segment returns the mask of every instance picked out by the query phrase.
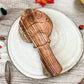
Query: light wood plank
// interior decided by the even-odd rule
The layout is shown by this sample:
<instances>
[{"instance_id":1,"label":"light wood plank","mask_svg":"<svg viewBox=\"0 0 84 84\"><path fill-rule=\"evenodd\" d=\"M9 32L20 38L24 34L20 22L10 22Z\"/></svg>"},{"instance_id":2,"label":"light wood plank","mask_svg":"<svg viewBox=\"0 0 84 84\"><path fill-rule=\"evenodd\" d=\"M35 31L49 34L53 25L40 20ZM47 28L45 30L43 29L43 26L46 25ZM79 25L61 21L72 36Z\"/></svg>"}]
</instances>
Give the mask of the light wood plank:
<instances>
[{"instance_id":1,"label":"light wood plank","mask_svg":"<svg viewBox=\"0 0 84 84\"><path fill-rule=\"evenodd\" d=\"M32 80L24 76L20 73L13 67L13 73L12 84L19 84L17 83L24 84L78 84L84 76L84 56L83 56L77 65L69 72L67 72L67 73L57 77L51 79L41 80ZM23 10L21 9L9 9L12 8L29 8L27 7L35 8L42 7L38 4L36 4L35 5L34 0L0 0L0 6L2 5L4 7L8 9L8 15L4 17L5 16L1 17L0 18L0 35L7 36L8 36L8 33L13 23L16 19L18 17L22 14ZM81 25L79 24L84 24L84 5L81 4L80 0L55 0L55 4L47 4L45 7L56 9L61 11L67 15L70 19L74 21L77 26ZM0 84L6 84L5 78L4 76L0 78ZM84 37L84 30L81 30L81 31L83 35L83 39Z\"/></svg>"}]
</instances>

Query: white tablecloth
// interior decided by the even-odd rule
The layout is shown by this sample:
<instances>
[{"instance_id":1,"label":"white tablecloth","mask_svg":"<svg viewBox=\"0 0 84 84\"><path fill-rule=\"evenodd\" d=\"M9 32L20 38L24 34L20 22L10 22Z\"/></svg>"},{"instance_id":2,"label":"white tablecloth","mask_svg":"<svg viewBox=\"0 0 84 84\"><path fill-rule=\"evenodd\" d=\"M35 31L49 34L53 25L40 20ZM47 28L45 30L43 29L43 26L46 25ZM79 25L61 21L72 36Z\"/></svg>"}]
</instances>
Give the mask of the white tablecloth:
<instances>
[{"instance_id":1,"label":"white tablecloth","mask_svg":"<svg viewBox=\"0 0 84 84\"><path fill-rule=\"evenodd\" d=\"M5 74L5 64L8 59L9 61L9 59L6 46L6 41L1 41L0 39L0 46L2 46L2 48L0 48L0 59L1 57L0 62L0 77L4 76Z\"/></svg>"}]
</instances>

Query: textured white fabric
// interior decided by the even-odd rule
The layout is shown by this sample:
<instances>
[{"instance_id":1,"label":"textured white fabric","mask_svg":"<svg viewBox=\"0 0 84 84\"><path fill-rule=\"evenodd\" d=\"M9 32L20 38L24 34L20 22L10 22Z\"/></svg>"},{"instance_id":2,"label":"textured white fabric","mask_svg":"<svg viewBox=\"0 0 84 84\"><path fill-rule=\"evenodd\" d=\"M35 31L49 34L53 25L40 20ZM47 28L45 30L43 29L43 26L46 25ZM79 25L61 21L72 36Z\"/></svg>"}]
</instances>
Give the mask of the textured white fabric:
<instances>
[{"instance_id":1,"label":"textured white fabric","mask_svg":"<svg viewBox=\"0 0 84 84\"><path fill-rule=\"evenodd\" d=\"M0 77L5 75L5 64L7 60L9 60L8 54L7 54L6 41L1 41L0 39L0 46L2 46L2 48L0 48L0 58L1 56L0 63Z\"/></svg>"}]
</instances>

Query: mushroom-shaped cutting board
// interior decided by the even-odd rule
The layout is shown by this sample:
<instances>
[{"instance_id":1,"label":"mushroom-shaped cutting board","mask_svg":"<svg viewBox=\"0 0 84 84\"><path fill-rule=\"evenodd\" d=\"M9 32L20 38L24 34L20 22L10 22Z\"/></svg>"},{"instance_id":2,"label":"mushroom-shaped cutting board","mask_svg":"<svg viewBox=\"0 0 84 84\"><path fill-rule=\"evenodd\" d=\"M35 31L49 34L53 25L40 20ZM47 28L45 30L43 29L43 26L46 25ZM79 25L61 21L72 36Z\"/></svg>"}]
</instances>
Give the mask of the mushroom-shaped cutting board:
<instances>
[{"instance_id":1,"label":"mushroom-shaped cutting board","mask_svg":"<svg viewBox=\"0 0 84 84\"><path fill-rule=\"evenodd\" d=\"M50 73L52 76L56 76L57 75L61 72L62 68L61 66L56 59L51 49L49 44L50 40L48 37L50 34L52 30L52 23L49 17L44 13L38 10L34 9L28 9L26 10L25 10L21 18L20 22L20 26L21 26L23 31L26 33L23 33L27 35L25 36L29 38L26 39L30 39L33 43L35 48L37 48L38 52L39 52L40 56L41 59L43 64L44 64L46 68Z\"/></svg>"}]
</instances>

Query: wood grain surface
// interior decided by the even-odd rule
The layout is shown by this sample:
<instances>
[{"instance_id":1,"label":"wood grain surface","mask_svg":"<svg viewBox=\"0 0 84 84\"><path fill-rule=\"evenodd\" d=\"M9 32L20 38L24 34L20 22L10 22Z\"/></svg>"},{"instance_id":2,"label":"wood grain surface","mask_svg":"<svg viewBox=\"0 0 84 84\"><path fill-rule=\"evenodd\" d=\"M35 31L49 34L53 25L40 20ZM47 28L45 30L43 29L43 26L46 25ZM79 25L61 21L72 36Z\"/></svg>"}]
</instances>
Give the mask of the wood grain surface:
<instances>
[{"instance_id":1,"label":"wood grain surface","mask_svg":"<svg viewBox=\"0 0 84 84\"><path fill-rule=\"evenodd\" d=\"M19 84L17 83L24 84L79 84L79 82L80 82L83 77L84 79L84 56L82 56L82 57L77 65L70 71L64 74L57 77L51 78L52 79L40 80L33 80L24 76L20 73L12 66L13 67L13 71L12 76L13 74L12 80L12 84ZM4 17L4 16L1 17L0 15L0 35L6 36L7 38L8 34L8 33L13 23L16 19L16 18L22 14L23 10L21 9L16 9L19 8L24 8L22 9L30 7L33 8L37 8L42 7L38 4L36 4L35 5L34 0L23 0L25 1L21 0L0 0L0 6L2 6L6 8L7 8L8 12L8 15ZM55 0L55 4L50 4L52 5L47 4L45 7L56 9L63 12L66 15L75 22L75 23L78 27L80 24L84 24L84 5L81 4L80 0ZM0 84L7 84L5 80L5 77L4 76L0 78ZM84 30L81 30L81 32L83 36L84 39Z\"/></svg>"},{"instance_id":2,"label":"wood grain surface","mask_svg":"<svg viewBox=\"0 0 84 84\"><path fill-rule=\"evenodd\" d=\"M40 11L33 9L26 9L22 15L20 20L19 25L22 26L24 32L26 33L28 39L29 38L31 40L34 46L35 49L36 47L38 51L42 62L45 66L48 71L50 72L51 76L55 77L56 76L62 71L62 67L61 66L55 57L51 49L49 44L50 42L49 35L51 34L52 30L53 27L52 22L48 16L44 13Z\"/></svg>"}]
</instances>

